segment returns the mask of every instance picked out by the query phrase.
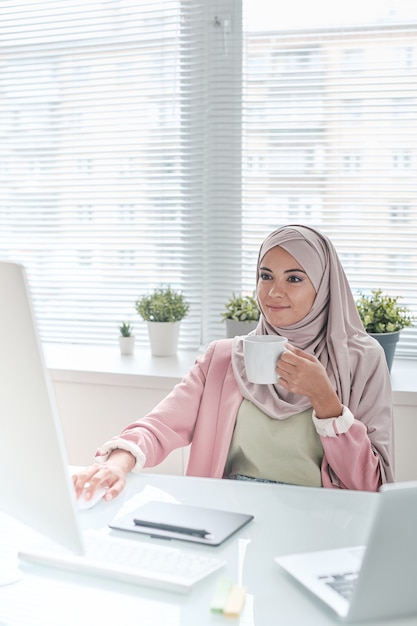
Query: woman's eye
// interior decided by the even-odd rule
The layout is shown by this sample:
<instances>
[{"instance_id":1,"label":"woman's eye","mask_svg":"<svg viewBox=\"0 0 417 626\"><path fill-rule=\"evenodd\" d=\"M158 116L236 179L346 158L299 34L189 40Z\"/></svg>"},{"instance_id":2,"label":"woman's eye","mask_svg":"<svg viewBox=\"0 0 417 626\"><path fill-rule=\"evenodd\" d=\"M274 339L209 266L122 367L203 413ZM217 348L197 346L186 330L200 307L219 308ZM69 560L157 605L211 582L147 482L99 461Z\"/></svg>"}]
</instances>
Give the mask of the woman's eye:
<instances>
[{"instance_id":1,"label":"woman's eye","mask_svg":"<svg viewBox=\"0 0 417 626\"><path fill-rule=\"evenodd\" d=\"M300 277L296 275L291 275L293 276L289 276L288 279L289 282L297 283L298 282L302 282L303 279Z\"/></svg>"},{"instance_id":2,"label":"woman's eye","mask_svg":"<svg viewBox=\"0 0 417 626\"><path fill-rule=\"evenodd\" d=\"M270 274L266 273L261 273L260 276L261 279L264 280L271 280L271 278L272 278Z\"/></svg>"}]
</instances>

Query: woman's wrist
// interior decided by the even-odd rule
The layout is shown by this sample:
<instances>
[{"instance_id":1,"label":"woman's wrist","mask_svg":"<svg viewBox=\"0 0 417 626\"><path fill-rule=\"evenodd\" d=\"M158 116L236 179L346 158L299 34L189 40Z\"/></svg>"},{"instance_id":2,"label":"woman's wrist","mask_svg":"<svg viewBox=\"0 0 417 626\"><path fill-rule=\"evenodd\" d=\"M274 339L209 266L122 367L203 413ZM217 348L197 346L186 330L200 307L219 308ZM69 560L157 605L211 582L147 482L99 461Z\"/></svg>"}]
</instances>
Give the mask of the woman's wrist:
<instances>
[{"instance_id":1,"label":"woman's wrist","mask_svg":"<svg viewBox=\"0 0 417 626\"><path fill-rule=\"evenodd\" d=\"M127 475L134 467L136 463L136 459L134 455L129 451L122 449L118 448L111 451L106 461L106 465L115 465L119 468Z\"/></svg>"},{"instance_id":2,"label":"woman's wrist","mask_svg":"<svg viewBox=\"0 0 417 626\"><path fill-rule=\"evenodd\" d=\"M317 419L326 419L342 415L343 410L343 406L335 394L328 397L322 397L317 401L313 402L313 408Z\"/></svg>"},{"instance_id":3,"label":"woman's wrist","mask_svg":"<svg viewBox=\"0 0 417 626\"><path fill-rule=\"evenodd\" d=\"M354 422L354 417L350 410L346 406L342 406L342 411L340 415L322 419L317 418L313 409L313 413L312 418L318 434L323 437L337 437L348 432Z\"/></svg>"},{"instance_id":4,"label":"woman's wrist","mask_svg":"<svg viewBox=\"0 0 417 626\"><path fill-rule=\"evenodd\" d=\"M130 457L128 456L121 455L122 462L126 462L128 467L130 467L128 471L139 473L145 465L146 459L145 455L139 446L121 437L116 437L105 443L101 448L97 450L95 457L96 461L100 463L107 463L110 456L117 451L121 453L129 453L133 458L133 464L131 468L130 465Z\"/></svg>"}]
</instances>

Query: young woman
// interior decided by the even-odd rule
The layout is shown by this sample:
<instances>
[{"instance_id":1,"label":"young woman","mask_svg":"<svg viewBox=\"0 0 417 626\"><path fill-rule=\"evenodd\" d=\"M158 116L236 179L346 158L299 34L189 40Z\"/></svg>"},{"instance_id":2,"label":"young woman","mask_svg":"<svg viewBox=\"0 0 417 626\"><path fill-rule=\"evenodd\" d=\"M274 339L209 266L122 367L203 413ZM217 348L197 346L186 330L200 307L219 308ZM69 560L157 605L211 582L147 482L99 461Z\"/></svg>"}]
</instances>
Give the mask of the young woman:
<instances>
[{"instance_id":1,"label":"young woman","mask_svg":"<svg viewBox=\"0 0 417 626\"><path fill-rule=\"evenodd\" d=\"M249 383L246 374L243 353L243 337L214 341L197 360L187 375L151 413L126 427L121 434L103 445L96 453L97 462L73 476L77 497L91 498L98 487L107 487L105 499L110 500L122 492L127 472L157 465L174 449L191 444L187 475L267 481L320 487L376 491L382 483L393 481L393 421L390 378L383 350L363 329L348 282L334 247L328 238L313 228L295 225L279 228L267 237L260 248L256 276L257 299L261 310L260 322L253 334L278 334L288 338L288 348L277 362L278 383L268 385Z\"/></svg>"}]
</instances>

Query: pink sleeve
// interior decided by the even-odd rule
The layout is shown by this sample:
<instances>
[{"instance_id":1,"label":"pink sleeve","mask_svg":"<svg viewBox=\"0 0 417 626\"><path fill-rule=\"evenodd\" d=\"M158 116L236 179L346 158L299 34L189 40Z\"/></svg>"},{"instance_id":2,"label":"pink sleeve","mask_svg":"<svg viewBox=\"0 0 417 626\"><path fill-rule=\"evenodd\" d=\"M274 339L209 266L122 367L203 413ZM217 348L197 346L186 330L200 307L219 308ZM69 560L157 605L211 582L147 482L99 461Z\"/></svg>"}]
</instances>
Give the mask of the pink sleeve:
<instances>
[{"instance_id":1,"label":"pink sleeve","mask_svg":"<svg viewBox=\"0 0 417 626\"><path fill-rule=\"evenodd\" d=\"M321 437L324 453L322 468L323 487L370 491L377 491L382 482L379 456L373 449L367 433L367 427L361 422L356 419L348 431L335 437Z\"/></svg>"},{"instance_id":2,"label":"pink sleeve","mask_svg":"<svg viewBox=\"0 0 417 626\"><path fill-rule=\"evenodd\" d=\"M106 458L109 448L119 447L130 450L137 459L142 456L140 467L154 467L163 461L172 450L187 446L192 439L205 382L205 375L211 359L213 349L211 345L204 354L199 356L187 375L174 388L149 414L127 426L120 434L97 451L96 456L98 460L102 457Z\"/></svg>"}]
</instances>

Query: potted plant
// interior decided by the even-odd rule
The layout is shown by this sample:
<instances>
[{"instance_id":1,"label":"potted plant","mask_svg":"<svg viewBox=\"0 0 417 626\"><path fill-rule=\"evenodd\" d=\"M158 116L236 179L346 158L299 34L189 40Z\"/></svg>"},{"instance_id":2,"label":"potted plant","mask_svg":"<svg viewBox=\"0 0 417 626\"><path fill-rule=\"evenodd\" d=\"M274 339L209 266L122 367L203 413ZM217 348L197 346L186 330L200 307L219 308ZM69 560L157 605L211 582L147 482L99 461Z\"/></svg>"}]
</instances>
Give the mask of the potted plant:
<instances>
[{"instance_id":1,"label":"potted plant","mask_svg":"<svg viewBox=\"0 0 417 626\"><path fill-rule=\"evenodd\" d=\"M120 334L119 339L119 343L120 351L122 355L131 355L134 353L135 337L133 334L133 326L129 323L123 321L119 327Z\"/></svg>"},{"instance_id":2,"label":"potted plant","mask_svg":"<svg viewBox=\"0 0 417 626\"><path fill-rule=\"evenodd\" d=\"M189 303L181 292L174 290L169 285L156 288L152 293L144 295L136 301L135 306L138 313L147 324L151 347L151 353L155 356L168 356L175 355L177 350L179 332L181 320L188 314L189 308Z\"/></svg>"},{"instance_id":3,"label":"potted plant","mask_svg":"<svg viewBox=\"0 0 417 626\"><path fill-rule=\"evenodd\" d=\"M222 320L226 322L226 333L229 338L239 335L245 335L255 329L258 323L260 315L260 311L255 296L255 292L249 295L236 295L234 292L225 305L225 310L222 315Z\"/></svg>"},{"instance_id":4,"label":"potted plant","mask_svg":"<svg viewBox=\"0 0 417 626\"><path fill-rule=\"evenodd\" d=\"M400 296L390 296L386 294L380 289L372 289L369 295L365 295L361 293L356 302L357 309L365 330L372 336L377 339L384 349L389 370L391 369L396 347L401 330L412 325L413 319L408 309L398 303Z\"/></svg>"}]
</instances>

